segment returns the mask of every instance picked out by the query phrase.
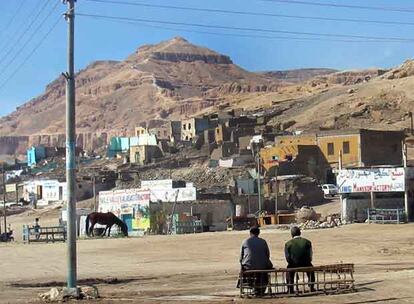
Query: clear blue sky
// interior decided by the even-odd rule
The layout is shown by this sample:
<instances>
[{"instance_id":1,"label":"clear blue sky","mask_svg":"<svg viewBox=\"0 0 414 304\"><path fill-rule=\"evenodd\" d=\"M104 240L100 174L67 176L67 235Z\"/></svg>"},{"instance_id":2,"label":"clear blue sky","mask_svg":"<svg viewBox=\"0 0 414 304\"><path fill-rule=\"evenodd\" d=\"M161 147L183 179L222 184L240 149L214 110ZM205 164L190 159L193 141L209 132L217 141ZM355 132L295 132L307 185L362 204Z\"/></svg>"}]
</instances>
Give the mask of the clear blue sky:
<instances>
[{"instance_id":1,"label":"clear blue sky","mask_svg":"<svg viewBox=\"0 0 414 304\"><path fill-rule=\"evenodd\" d=\"M179 35L191 41L230 56L236 64L253 71L289 69L311 67L327 67L339 69L348 69L370 67L392 67L413 56L414 43L372 43L360 42L356 43L324 41L301 41L236 37L227 37L139 26L135 25L99 20L78 16L76 20L76 70L84 68L92 61L106 59L122 60L140 45L158 42ZM77 0L77 12L172 21L293 31L374 36L386 36L414 38L414 25L398 25L364 24L342 22L301 20L276 17L246 16L201 12L194 12L155 8L127 6L89 2L84 0ZM0 87L52 26L65 9L60 0L0 0ZM0 90L0 116L11 112L18 106L43 92L46 85L64 71L66 66L66 24L63 17L56 27L28 61ZM414 22L414 13L362 10L296 5L256 0L211 0L207 1L195 0L123 0L132 2L232 10L310 16L320 16L336 18L358 18L393 21ZM313 0L320 2L360 5L404 7L414 9L413 0ZM38 11L42 12L37 20L19 43L15 44L17 39L35 17ZM37 33L33 31L58 1L57 8ZM19 49L30 39L19 55ZM210 30L205 31L230 32L223 30ZM45 4L45 11L39 10ZM261 34L265 35L282 35L280 34ZM16 13L22 3L21 9ZM15 55L15 60L10 62Z\"/></svg>"}]
</instances>

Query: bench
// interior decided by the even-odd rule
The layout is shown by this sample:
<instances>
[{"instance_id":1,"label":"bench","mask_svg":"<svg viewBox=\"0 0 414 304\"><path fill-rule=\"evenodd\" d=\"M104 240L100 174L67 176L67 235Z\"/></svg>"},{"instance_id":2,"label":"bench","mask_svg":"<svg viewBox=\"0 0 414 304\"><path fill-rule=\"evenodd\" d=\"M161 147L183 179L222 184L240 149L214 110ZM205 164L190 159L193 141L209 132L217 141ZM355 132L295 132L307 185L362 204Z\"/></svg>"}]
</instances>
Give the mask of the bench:
<instances>
[{"instance_id":1,"label":"bench","mask_svg":"<svg viewBox=\"0 0 414 304\"><path fill-rule=\"evenodd\" d=\"M257 296L274 298L283 297L301 296L321 294L337 294L355 291L354 282L354 264L336 264L334 265L329 265L313 267L293 268L283 268L267 270L245 270L240 273L238 286L240 290L240 296L243 298L255 297ZM287 277L289 273L293 273L294 279L292 283L288 283ZM309 282L308 274L314 273L315 282ZM290 288L293 292L289 293Z\"/></svg>"},{"instance_id":2,"label":"bench","mask_svg":"<svg viewBox=\"0 0 414 304\"><path fill-rule=\"evenodd\" d=\"M371 209L367 209L367 219L368 223L379 223L384 224L391 223L395 224L404 223L405 221L405 213L404 209L375 209L369 208Z\"/></svg>"},{"instance_id":3,"label":"bench","mask_svg":"<svg viewBox=\"0 0 414 304\"><path fill-rule=\"evenodd\" d=\"M65 226L60 226L38 227L30 227L24 224L23 229L23 241L29 244L35 242L43 242L47 243L52 242L52 243L57 242L65 242L67 237L67 232Z\"/></svg>"}]
</instances>

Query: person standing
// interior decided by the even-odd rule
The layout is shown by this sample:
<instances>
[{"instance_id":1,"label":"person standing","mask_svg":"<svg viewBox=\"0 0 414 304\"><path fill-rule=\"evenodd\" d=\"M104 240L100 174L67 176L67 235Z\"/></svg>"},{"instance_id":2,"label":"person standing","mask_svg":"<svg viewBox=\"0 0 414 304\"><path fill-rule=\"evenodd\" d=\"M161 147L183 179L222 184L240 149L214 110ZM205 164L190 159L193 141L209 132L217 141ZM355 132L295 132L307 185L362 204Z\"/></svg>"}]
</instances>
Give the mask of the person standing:
<instances>
[{"instance_id":1,"label":"person standing","mask_svg":"<svg viewBox=\"0 0 414 304\"><path fill-rule=\"evenodd\" d=\"M292 239L288 241L285 245L285 254L286 260L288 264L287 268L313 267L312 262L313 255L312 244L308 239L301 237L301 231L299 227L295 226L291 228L291 233ZM295 272L287 272L288 293L294 293L294 284ZM307 272L308 282L311 292L315 291L314 285L315 281L315 275L313 271Z\"/></svg>"},{"instance_id":2,"label":"person standing","mask_svg":"<svg viewBox=\"0 0 414 304\"><path fill-rule=\"evenodd\" d=\"M240 261L242 274L246 270L263 270L272 269L273 265L270 259L270 251L267 243L263 238L259 238L260 230L257 226L250 229L250 237L243 241L241 248ZM263 296L266 290L269 281L267 273L255 273L253 274L246 274L242 276L242 279L247 281L252 288L254 288L254 292L256 296Z\"/></svg>"}]
</instances>

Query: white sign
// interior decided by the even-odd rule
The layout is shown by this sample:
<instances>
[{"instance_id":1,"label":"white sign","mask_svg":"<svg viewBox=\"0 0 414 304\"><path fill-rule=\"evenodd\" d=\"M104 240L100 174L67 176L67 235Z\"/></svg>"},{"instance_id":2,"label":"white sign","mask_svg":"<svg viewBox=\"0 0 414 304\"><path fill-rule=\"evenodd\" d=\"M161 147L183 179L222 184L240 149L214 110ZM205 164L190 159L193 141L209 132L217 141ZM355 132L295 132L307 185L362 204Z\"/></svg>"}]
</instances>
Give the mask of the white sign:
<instances>
[{"instance_id":1,"label":"white sign","mask_svg":"<svg viewBox=\"0 0 414 304\"><path fill-rule=\"evenodd\" d=\"M170 179L167 179L163 180L142 180L141 183L141 188L145 189L158 188L172 188L173 184L173 181Z\"/></svg>"},{"instance_id":2,"label":"white sign","mask_svg":"<svg viewBox=\"0 0 414 304\"><path fill-rule=\"evenodd\" d=\"M350 193L373 192L405 192L405 173L404 168L372 168L370 169L347 169L339 170L337 178L337 183L341 194L342 193Z\"/></svg>"},{"instance_id":3,"label":"white sign","mask_svg":"<svg viewBox=\"0 0 414 304\"><path fill-rule=\"evenodd\" d=\"M104 191L99 191L99 206L107 204L121 204L125 203L134 204L145 204L149 203L150 196L148 190L136 189L124 189L126 190Z\"/></svg>"},{"instance_id":4,"label":"white sign","mask_svg":"<svg viewBox=\"0 0 414 304\"><path fill-rule=\"evenodd\" d=\"M150 189L151 201L154 202L178 202L195 201L196 199L196 188L194 187L188 187L184 188L163 188L165 189L160 188L156 189L157 188Z\"/></svg>"},{"instance_id":5,"label":"white sign","mask_svg":"<svg viewBox=\"0 0 414 304\"><path fill-rule=\"evenodd\" d=\"M6 192L8 193L12 192L16 192L16 184L6 184Z\"/></svg>"}]
</instances>

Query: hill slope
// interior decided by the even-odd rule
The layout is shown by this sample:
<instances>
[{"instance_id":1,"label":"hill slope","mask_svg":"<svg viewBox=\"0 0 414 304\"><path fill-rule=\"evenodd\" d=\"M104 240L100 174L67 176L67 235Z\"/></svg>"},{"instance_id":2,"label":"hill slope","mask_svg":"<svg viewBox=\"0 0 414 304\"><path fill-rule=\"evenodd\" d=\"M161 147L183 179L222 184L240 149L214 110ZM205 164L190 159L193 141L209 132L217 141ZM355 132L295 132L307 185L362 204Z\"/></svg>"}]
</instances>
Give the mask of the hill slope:
<instances>
[{"instance_id":1,"label":"hill slope","mask_svg":"<svg viewBox=\"0 0 414 304\"><path fill-rule=\"evenodd\" d=\"M94 62L76 75L77 127L78 132L89 132L99 130L130 130L140 122L153 118L179 117L192 114L204 108L219 103L221 99L217 92L221 94L247 92L266 92L274 90L279 86L277 81L270 80L261 75L249 72L234 64L228 56L219 54L206 48L195 46L182 38L178 37L155 45L143 46L125 60L120 62L110 61ZM20 107L16 111L0 120L0 135L23 135L57 133L64 132L65 82L61 76L46 87L45 93Z\"/></svg>"}]
</instances>

